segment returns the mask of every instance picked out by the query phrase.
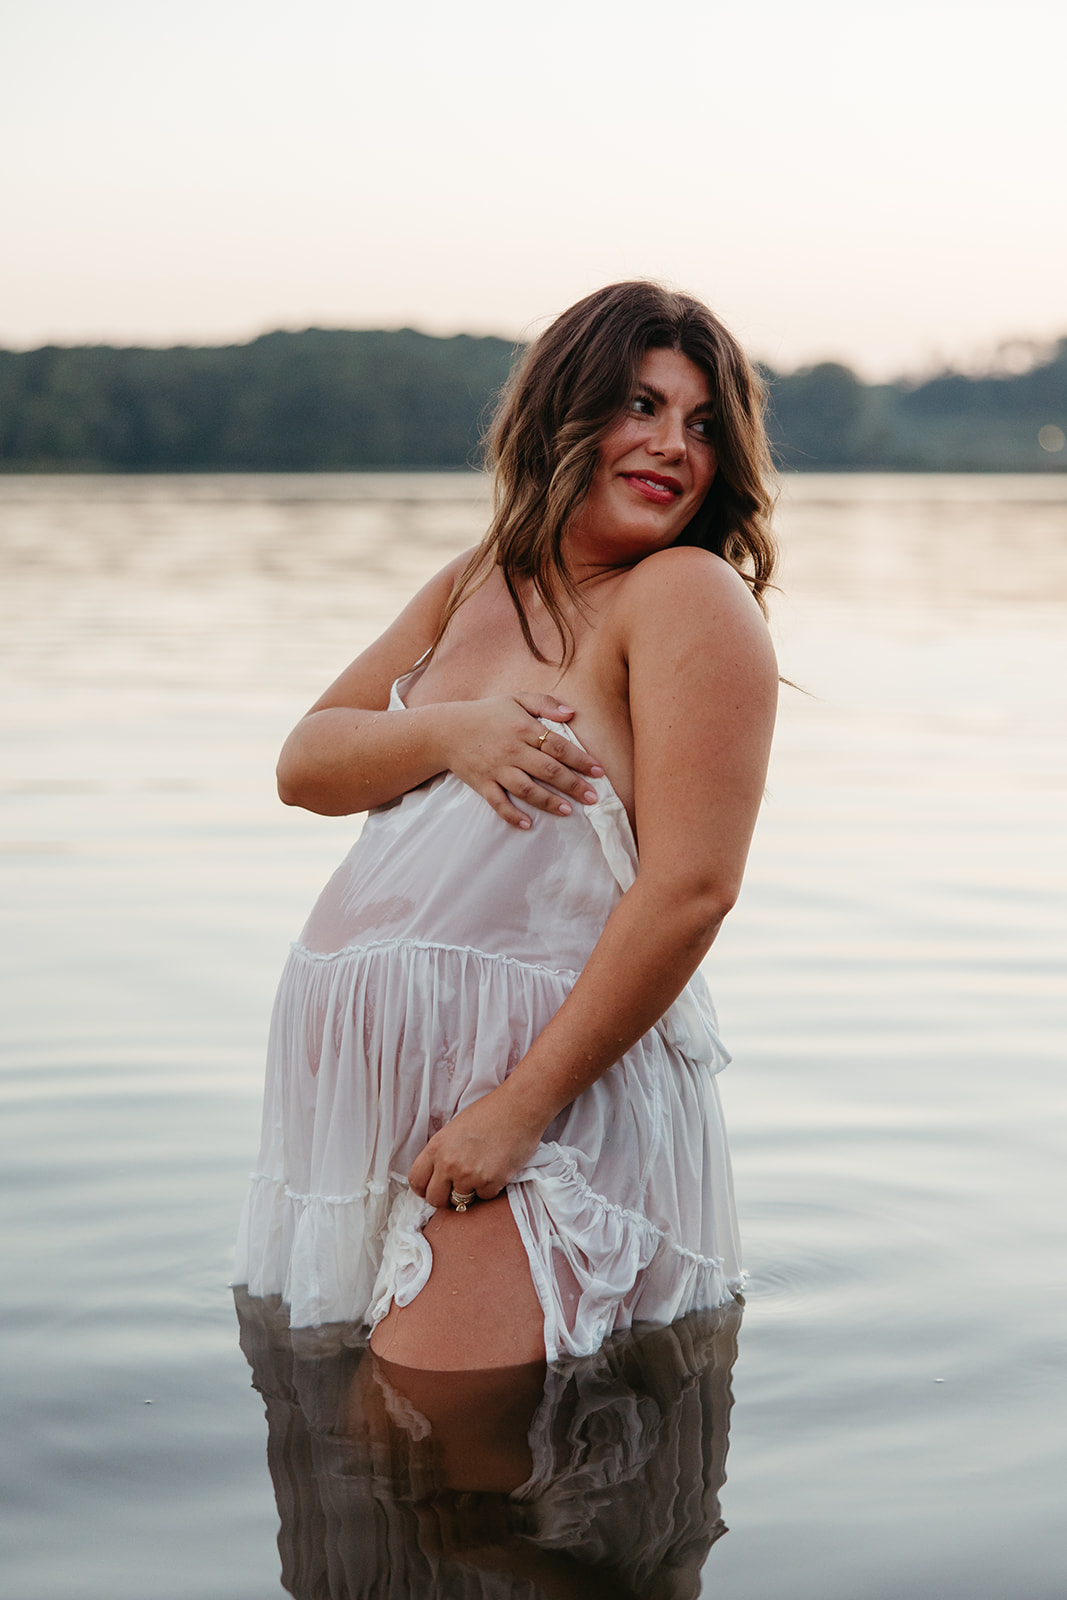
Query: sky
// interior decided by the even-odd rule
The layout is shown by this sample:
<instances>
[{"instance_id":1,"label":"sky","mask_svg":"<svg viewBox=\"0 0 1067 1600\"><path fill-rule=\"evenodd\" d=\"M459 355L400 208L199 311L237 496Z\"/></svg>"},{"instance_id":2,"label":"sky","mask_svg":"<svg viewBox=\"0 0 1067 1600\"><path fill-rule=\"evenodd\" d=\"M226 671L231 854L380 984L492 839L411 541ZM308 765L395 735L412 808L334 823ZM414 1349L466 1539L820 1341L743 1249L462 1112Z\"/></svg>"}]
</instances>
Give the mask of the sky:
<instances>
[{"instance_id":1,"label":"sky","mask_svg":"<svg viewBox=\"0 0 1067 1600\"><path fill-rule=\"evenodd\" d=\"M278 326L400 327L527 336L587 291L621 277L652 276L707 299L757 357L783 369L819 359L844 360L868 378L1025 359L1025 348L1067 334L1067 209L1064 158L1067 8L1061 1L767 0L546 0L518 7L501 0L299 0L0 0L0 344L22 349L46 342L238 342Z\"/></svg>"}]
</instances>

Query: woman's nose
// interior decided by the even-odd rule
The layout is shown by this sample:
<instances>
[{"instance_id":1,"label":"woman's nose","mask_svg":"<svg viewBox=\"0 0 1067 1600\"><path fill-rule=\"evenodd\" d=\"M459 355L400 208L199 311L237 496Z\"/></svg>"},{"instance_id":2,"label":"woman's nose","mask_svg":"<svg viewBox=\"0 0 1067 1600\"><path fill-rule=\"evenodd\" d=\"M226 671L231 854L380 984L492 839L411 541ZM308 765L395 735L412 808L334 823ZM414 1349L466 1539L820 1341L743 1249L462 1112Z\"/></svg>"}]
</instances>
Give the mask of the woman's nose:
<instances>
[{"instance_id":1,"label":"woman's nose","mask_svg":"<svg viewBox=\"0 0 1067 1600\"><path fill-rule=\"evenodd\" d=\"M683 419L663 412L659 419L659 425L652 446L654 452L674 459L684 455L686 447L685 429Z\"/></svg>"}]
</instances>

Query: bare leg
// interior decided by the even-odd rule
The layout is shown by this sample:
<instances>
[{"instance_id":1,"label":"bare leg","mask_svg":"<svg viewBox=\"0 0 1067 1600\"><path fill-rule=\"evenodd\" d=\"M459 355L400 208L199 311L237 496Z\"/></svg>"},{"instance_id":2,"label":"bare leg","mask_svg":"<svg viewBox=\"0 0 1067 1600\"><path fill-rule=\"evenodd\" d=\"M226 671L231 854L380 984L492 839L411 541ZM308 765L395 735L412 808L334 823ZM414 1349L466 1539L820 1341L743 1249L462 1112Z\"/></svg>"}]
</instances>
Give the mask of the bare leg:
<instances>
[{"instance_id":1,"label":"bare leg","mask_svg":"<svg viewBox=\"0 0 1067 1600\"><path fill-rule=\"evenodd\" d=\"M426 1225L425 1234L433 1253L433 1266L428 1282L409 1306L401 1309L394 1305L372 1333L371 1348L377 1356L399 1366L434 1371L467 1371L527 1365L545 1360L544 1316L533 1286L528 1260L506 1195L492 1201L478 1202L463 1214L439 1209Z\"/></svg>"}]
</instances>

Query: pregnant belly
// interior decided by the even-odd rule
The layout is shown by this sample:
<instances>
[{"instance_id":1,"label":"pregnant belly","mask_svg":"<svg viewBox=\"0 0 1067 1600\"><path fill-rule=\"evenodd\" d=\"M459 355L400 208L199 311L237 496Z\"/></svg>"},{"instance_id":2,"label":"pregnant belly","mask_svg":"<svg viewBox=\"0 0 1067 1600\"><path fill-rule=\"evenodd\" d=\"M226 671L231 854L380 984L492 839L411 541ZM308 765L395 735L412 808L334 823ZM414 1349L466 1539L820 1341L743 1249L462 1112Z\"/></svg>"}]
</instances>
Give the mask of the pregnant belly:
<instances>
[{"instance_id":1,"label":"pregnant belly","mask_svg":"<svg viewBox=\"0 0 1067 1600\"><path fill-rule=\"evenodd\" d=\"M355 846L327 884L304 929L300 943L319 954L390 940L476 949L484 953L572 972L582 968L620 894L588 818L580 813L564 818L535 813L530 830L516 830L502 821L483 800L450 774L372 814Z\"/></svg>"}]
</instances>

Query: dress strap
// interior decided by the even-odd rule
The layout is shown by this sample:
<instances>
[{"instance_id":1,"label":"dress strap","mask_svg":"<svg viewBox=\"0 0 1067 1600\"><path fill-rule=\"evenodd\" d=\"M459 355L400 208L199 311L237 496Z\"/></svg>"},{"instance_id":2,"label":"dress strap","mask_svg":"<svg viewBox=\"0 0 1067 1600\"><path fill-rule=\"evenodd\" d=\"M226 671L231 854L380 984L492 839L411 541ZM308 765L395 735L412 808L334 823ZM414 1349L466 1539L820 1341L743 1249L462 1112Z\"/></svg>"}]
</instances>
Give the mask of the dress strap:
<instances>
[{"instance_id":1,"label":"dress strap","mask_svg":"<svg viewBox=\"0 0 1067 1600\"><path fill-rule=\"evenodd\" d=\"M405 709L405 703L402 697L400 689L401 684L408 685L418 672L427 664L433 649L432 644L418 659L411 669L395 679L391 687L389 701L389 709Z\"/></svg>"}]
</instances>

